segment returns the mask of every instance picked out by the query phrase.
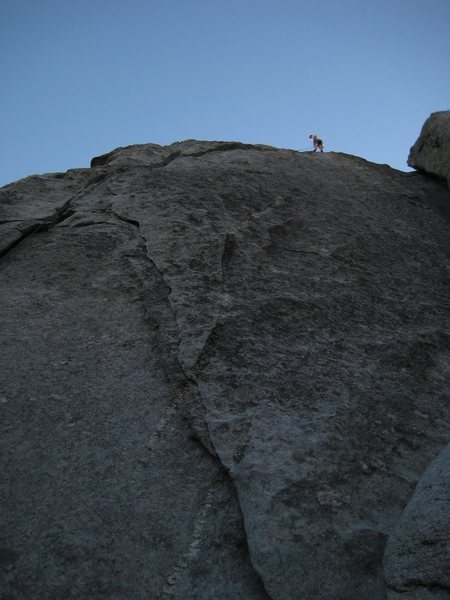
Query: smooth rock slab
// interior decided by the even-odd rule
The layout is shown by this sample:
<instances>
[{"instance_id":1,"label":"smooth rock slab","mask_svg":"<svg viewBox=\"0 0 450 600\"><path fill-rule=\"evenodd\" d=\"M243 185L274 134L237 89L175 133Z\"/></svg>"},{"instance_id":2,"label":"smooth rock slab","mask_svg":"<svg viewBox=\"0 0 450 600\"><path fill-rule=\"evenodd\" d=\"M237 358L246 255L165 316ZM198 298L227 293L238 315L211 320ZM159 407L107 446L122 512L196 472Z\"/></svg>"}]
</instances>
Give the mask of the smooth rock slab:
<instances>
[{"instance_id":1,"label":"smooth rock slab","mask_svg":"<svg viewBox=\"0 0 450 600\"><path fill-rule=\"evenodd\" d=\"M120 149L95 160L65 198L57 218L46 210L41 228L28 230L0 259L3 320L1 395L8 410L2 440L7 458L4 473L13 493L7 504L7 542L4 546L8 592L19 600L35 586L43 598L60 593L113 598L252 598L339 600L380 600L387 597L382 565L385 545L426 466L449 440L449 195L446 187L422 174L406 174L347 155L328 153L318 155L236 143L188 141L166 147L151 144ZM21 216L11 212L4 223L9 227Z\"/></svg>"},{"instance_id":2,"label":"smooth rock slab","mask_svg":"<svg viewBox=\"0 0 450 600\"><path fill-rule=\"evenodd\" d=\"M9 600L103 598L111 599L186 598L186 585L204 599L213 588L215 598L246 597L259 600L267 597L249 561L241 515L230 480L220 465L192 437L185 413L185 403L193 404L197 392L187 380L177 360L178 332L163 278L150 260L136 226L117 220L114 224L94 213L87 224L32 233L4 256L0 264L2 318L0 395L2 456L0 580L1 596Z\"/></svg>"}]
</instances>

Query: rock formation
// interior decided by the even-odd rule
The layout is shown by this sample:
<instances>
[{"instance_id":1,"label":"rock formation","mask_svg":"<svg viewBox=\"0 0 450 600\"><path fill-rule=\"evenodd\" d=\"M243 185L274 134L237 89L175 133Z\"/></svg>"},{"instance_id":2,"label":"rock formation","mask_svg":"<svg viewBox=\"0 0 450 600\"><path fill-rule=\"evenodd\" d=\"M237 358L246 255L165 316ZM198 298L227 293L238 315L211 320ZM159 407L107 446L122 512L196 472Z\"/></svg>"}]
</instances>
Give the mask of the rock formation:
<instances>
[{"instance_id":1,"label":"rock formation","mask_svg":"<svg viewBox=\"0 0 450 600\"><path fill-rule=\"evenodd\" d=\"M93 160L91 168L26 178L0 190L0 288L2 312L0 397L2 462L2 546L0 552L4 597L10 600L40 599L357 600L450 598L448 567L449 519L441 500L448 501L448 451L450 413L449 192L444 185L422 173L404 173L341 153L312 154L236 143L188 141L165 147L150 144L121 148Z\"/></svg>"},{"instance_id":2,"label":"rock formation","mask_svg":"<svg viewBox=\"0 0 450 600\"><path fill-rule=\"evenodd\" d=\"M411 149L408 159L408 165L412 167L423 171L440 178L446 179L450 187L450 110L432 113L425 123L418 139Z\"/></svg>"},{"instance_id":3,"label":"rock formation","mask_svg":"<svg viewBox=\"0 0 450 600\"><path fill-rule=\"evenodd\" d=\"M421 479L411 500L405 510L394 532L389 539L385 555L386 577L390 588L398 591L398 595L393 594L391 598L402 598L406 600L413 598L425 599L432 598L449 598L450 591L450 444L445 449L431 465Z\"/></svg>"}]
</instances>

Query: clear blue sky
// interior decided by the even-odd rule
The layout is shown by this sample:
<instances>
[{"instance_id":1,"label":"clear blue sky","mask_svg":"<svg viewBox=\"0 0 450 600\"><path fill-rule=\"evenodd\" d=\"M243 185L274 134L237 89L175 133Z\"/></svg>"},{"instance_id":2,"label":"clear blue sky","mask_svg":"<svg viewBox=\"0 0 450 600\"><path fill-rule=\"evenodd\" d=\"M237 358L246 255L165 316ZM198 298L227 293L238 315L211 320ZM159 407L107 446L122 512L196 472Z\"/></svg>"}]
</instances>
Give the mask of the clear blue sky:
<instances>
[{"instance_id":1,"label":"clear blue sky","mask_svg":"<svg viewBox=\"0 0 450 600\"><path fill-rule=\"evenodd\" d=\"M343 151L405 170L408 153L429 113L450 108L450 0L10 0L0 0L0 185L34 173L62 171L88 165L91 157L128 144L152 142L166 144L185 139L234 140L299 149L309 146L308 134L317 133L325 140L326 150Z\"/></svg>"}]
</instances>

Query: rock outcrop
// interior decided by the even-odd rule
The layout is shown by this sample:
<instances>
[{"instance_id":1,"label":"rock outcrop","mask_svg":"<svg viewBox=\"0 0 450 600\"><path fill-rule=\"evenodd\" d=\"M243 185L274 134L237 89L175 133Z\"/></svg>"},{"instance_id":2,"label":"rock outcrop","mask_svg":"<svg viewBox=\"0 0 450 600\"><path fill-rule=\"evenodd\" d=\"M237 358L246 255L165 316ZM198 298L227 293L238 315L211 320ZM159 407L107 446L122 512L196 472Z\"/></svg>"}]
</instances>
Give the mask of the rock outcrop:
<instances>
[{"instance_id":1,"label":"rock outcrop","mask_svg":"<svg viewBox=\"0 0 450 600\"><path fill-rule=\"evenodd\" d=\"M438 458L413 493L427 467L450 441L449 366L450 362L449 245L450 196L445 186L421 173L407 174L348 155L304 153L235 143L186 141L165 147L150 144L119 149L93 160L91 168L28 178L0 189L0 263L2 324L0 388L3 506L1 562L4 596L10 600L76 598L127 599L370 600L403 597L450 597L447 577L434 588L440 558L419 546L439 522L443 532L439 553L448 541L448 521L439 506L440 483L428 494L428 480L440 481L443 462ZM418 534L408 534L433 501L438 509ZM382 559L390 535L385 579Z\"/></svg>"},{"instance_id":2,"label":"rock outcrop","mask_svg":"<svg viewBox=\"0 0 450 600\"><path fill-rule=\"evenodd\" d=\"M418 139L411 149L408 159L408 165L412 167L423 171L431 175L445 179L450 187L450 110L432 113L425 123Z\"/></svg>"},{"instance_id":3,"label":"rock outcrop","mask_svg":"<svg viewBox=\"0 0 450 600\"><path fill-rule=\"evenodd\" d=\"M411 500L405 510L395 531L389 539L385 555L386 575L387 582L392 591L392 599L401 598L407 600L411 598L425 600L439 598L448 598L450 594L450 447L449 444L427 470L421 479Z\"/></svg>"}]
</instances>

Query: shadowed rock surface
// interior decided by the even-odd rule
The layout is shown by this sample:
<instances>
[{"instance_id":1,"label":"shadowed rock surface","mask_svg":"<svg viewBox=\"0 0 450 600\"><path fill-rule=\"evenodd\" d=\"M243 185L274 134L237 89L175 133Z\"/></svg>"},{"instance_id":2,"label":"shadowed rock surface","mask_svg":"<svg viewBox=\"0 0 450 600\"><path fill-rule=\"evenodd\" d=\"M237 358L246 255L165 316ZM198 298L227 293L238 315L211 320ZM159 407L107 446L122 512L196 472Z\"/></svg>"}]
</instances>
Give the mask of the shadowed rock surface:
<instances>
[{"instance_id":1,"label":"shadowed rock surface","mask_svg":"<svg viewBox=\"0 0 450 600\"><path fill-rule=\"evenodd\" d=\"M404 512L387 546L385 558L387 584L399 594L393 593L392 598L402 597L406 600L410 598L431 599L438 597L448 598L450 591L450 445L448 445L429 467L420 481L412 498Z\"/></svg>"},{"instance_id":2,"label":"shadowed rock surface","mask_svg":"<svg viewBox=\"0 0 450 600\"><path fill-rule=\"evenodd\" d=\"M394 554L410 541L397 526L422 474L450 439L449 366L450 362L449 237L450 196L446 187L421 173L407 174L348 155L300 153L263 146L189 140L166 147L151 144L118 149L92 161L92 168L28 178L0 189L2 338L1 343L2 546L0 551L4 596L11 600L30 598L179 599L382 600L389 596L382 569L387 538L394 532Z\"/></svg>"}]
</instances>

